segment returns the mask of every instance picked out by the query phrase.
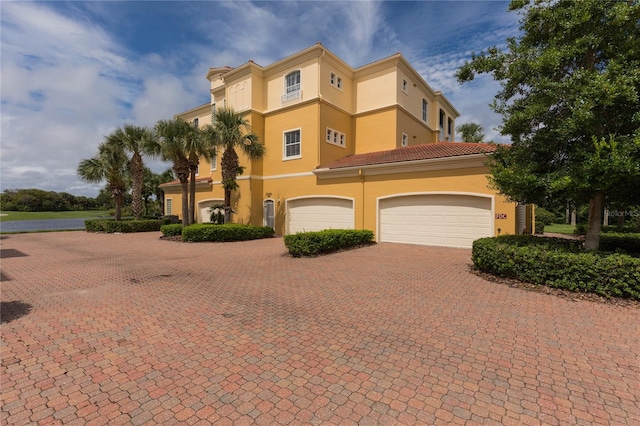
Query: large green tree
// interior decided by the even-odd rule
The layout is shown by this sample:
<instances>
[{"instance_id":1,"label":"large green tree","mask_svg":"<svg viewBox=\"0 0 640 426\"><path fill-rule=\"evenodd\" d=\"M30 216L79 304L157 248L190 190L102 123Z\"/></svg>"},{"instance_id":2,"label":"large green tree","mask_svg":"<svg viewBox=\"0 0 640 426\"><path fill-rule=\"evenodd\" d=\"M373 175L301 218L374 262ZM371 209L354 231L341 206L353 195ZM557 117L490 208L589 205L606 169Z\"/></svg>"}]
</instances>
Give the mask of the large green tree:
<instances>
[{"instance_id":1,"label":"large green tree","mask_svg":"<svg viewBox=\"0 0 640 426\"><path fill-rule=\"evenodd\" d=\"M153 151L155 142L151 131L144 127L127 124L113 132L107 136L107 143L116 145L123 149L131 155L129 161L130 173L132 185L132 211L136 219L140 220L143 212L142 193L143 189L144 171L143 155Z\"/></svg>"},{"instance_id":2,"label":"large green tree","mask_svg":"<svg viewBox=\"0 0 640 426\"><path fill-rule=\"evenodd\" d=\"M637 135L640 125L640 3L636 1L576 0L513 0L508 8L521 14L521 37L508 39L506 49L491 48L472 57L456 74L460 82L470 81L479 73L490 73L502 86L491 107L503 116L502 134L512 136L511 148L499 148L494 155L491 167L492 181L496 188L514 200L543 205L568 201L575 205L589 203L589 217L585 246L591 250L598 250L603 205L624 198L627 205L638 204L640 181L640 140Z\"/></svg>"},{"instance_id":3,"label":"large green tree","mask_svg":"<svg viewBox=\"0 0 640 426\"><path fill-rule=\"evenodd\" d=\"M213 138L217 147L224 150L221 161L222 184L224 189L225 223L231 222L231 192L238 188L236 178L242 171L236 149L238 149L252 161L262 159L266 152L265 146L259 142L257 134L253 132L249 122L243 115L229 108L222 108L217 110L213 119Z\"/></svg>"},{"instance_id":4,"label":"large green tree","mask_svg":"<svg viewBox=\"0 0 640 426\"><path fill-rule=\"evenodd\" d=\"M195 223L195 204L196 182L196 176L201 158L211 161L215 156L216 151L215 142L215 132L212 126L208 125L203 128L199 128L196 123L190 123L190 128L185 137L185 150L188 158L190 174L189 181L189 219L190 223Z\"/></svg>"},{"instance_id":5,"label":"large green tree","mask_svg":"<svg viewBox=\"0 0 640 426\"><path fill-rule=\"evenodd\" d=\"M120 146L108 142L104 142L99 145L97 154L93 157L89 159L82 160L79 164L77 171L78 176L83 180L92 183L98 183L106 181L109 192L115 204L115 220L120 220L124 196L127 189L126 181L127 167L127 157L124 151Z\"/></svg>"}]
</instances>

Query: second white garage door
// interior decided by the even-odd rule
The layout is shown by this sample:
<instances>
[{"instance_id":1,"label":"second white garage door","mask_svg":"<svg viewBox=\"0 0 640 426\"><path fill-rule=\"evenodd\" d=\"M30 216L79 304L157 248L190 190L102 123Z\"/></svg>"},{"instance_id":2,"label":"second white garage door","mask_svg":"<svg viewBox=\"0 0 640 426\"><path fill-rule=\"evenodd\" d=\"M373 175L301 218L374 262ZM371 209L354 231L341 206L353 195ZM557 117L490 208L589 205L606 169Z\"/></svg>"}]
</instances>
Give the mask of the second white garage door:
<instances>
[{"instance_id":1,"label":"second white garage door","mask_svg":"<svg viewBox=\"0 0 640 426\"><path fill-rule=\"evenodd\" d=\"M288 224L287 229L287 233L291 234L301 232L317 231L331 228L336 229L354 229L354 218L353 201L348 199L325 197L314 197L312 198L294 199L287 202L287 219Z\"/></svg>"},{"instance_id":2,"label":"second white garage door","mask_svg":"<svg viewBox=\"0 0 640 426\"><path fill-rule=\"evenodd\" d=\"M472 242L476 239L493 235L493 227L491 199L486 197L459 195L428 194L424 195L401 196L379 200L379 241L454 247L471 247Z\"/></svg>"}]
</instances>

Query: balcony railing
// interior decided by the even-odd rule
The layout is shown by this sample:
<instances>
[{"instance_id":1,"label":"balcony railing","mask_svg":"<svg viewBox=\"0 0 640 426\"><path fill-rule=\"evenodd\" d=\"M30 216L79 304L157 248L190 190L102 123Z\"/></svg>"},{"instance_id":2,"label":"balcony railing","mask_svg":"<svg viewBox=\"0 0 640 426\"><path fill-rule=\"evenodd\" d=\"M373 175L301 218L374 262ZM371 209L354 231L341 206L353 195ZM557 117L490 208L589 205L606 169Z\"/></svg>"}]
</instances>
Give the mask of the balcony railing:
<instances>
[{"instance_id":1,"label":"balcony railing","mask_svg":"<svg viewBox=\"0 0 640 426\"><path fill-rule=\"evenodd\" d=\"M282 103L289 102L289 101L301 99L302 95L302 92L300 88L300 84L297 84L286 88L287 93L281 96L281 101Z\"/></svg>"}]
</instances>

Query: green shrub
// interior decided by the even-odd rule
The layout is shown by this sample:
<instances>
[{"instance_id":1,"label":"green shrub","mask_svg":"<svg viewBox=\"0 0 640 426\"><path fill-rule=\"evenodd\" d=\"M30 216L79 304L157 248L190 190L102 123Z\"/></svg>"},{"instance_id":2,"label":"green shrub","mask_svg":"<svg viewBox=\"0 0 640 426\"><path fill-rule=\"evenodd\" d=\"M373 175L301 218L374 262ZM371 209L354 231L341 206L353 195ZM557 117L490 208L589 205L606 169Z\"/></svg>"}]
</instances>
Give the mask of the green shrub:
<instances>
[{"instance_id":1,"label":"green shrub","mask_svg":"<svg viewBox=\"0 0 640 426\"><path fill-rule=\"evenodd\" d=\"M126 220L116 221L112 219L89 219L84 221L86 230L90 232L121 233L144 232L160 231L160 229L164 222L163 220Z\"/></svg>"},{"instance_id":2,"label":"green shrub","mask_svg":"<svg viewBox=\"0 0 640 426\"><path fill-rule=\"evenodd\" d=\"M162 236L166 237L173 236L181 236L182 234L182 225L180 224L166 224L161 227Z\"/></svg>"},{"instance_id":3,"label":"green shrub","mask_svg":"<svg viewBox=\"0 0 640 426\"><path fill-rule=\"evenodd\" d=\"M289 252L294 257L309 256L316 256L320 254L325 254L366 244L370 244L373 240L373 232L368 230L355 230L329 229L324 231L299 233L284 236L284 242Z\"/></svg>"},{"instance_id":4,"label":"green shrub","mask_svg":"<svg viewBox=\"0 0 640 426\"><path fill-rule=\"evenodd\" d=\"M575 291L595 293L607 297L614 296L640 300L640 259L622 253L601 254L586 252L575 241L527 236L504 236L493 238L485 238L477 240L473 243L472 258L475 267L482 271L505 277L513 278L532 283Z\"/></svg>"},{"instance_id":5,"label":"green shrub","mask_svg":"<svg viewBox=\"0 0 640 426\"><path fill-rule=\"evenodd\" d=\"M242 241L259 239L272 237L275 233L272 227L264 227L235 224L226 224L222 225L212 224L194 224L182 229L182 233L183 241L190 242L219 242Z\"/></svg>"},{"instance_id":6,"label":"green shrub","mask_svg":"<svg viewBox=\"0 0 640 426\"><path fill-rule=\"evenodd\" d=\"M600 251L623 251L630 254L640 255L640 233L619 233L609 232L600 235L600 245L599 247Z\"/></svg>"},{"instance_id":7,"label":"green shrub","mask_svg":"<svg viewBox=\"0 0 640 426\"><path fill-rule=\"evenodd\" d=\"M536 223L540 222L545 224L546 225L554 223L557 219L555 214L541 207L536 207L535 210L535 217Z\"/></svg>"},{"instance_id":8,"label":"green shrub","mask_svg":"<svg viewBox=\"0 0 640 426\"><path fill-rule=\"evenodd\" d=\"M549 224L547 223L536 220L535 225L535 234L543 234L545 226Z\"/></svg>"}]
</instances>

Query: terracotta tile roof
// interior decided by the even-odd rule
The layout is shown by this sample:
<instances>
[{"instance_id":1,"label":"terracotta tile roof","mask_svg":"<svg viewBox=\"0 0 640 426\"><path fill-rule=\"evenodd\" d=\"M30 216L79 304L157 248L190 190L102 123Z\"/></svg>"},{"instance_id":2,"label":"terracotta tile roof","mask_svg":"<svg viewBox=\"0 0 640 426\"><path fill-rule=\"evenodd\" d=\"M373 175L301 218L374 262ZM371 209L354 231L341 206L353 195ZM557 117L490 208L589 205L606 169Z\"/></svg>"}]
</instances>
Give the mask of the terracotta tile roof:
<instances>
[{"instance_id":1,"label":"terracotta tile roof","mask_svg":"<svg viewBox=\"0 0 640 426\"><path fill-rule=\"evenodd\" d=\"M318 169L333 169L364 166L369 165L412 161L430 159L489 153L495 151L497 145L485 143L443 142L398 148L391 150L360 154L348 156L333 162L319 166Z\"/></svg>"},{"instance_id":2,"label":"terracotta tile roof","mask_svg":"<svg viewBox=\"0 0 640 426\"><path fill-rule=\"evenodd\" d=\"M201 178L196 178L196 184L205 183L211 183L213 178L209 177L199 177ZM163 183L158 186L162 187L165 186L169 186L180 185L180 181L178 180L174 180L169 182Z\"/></svg>"}]
</instances>

